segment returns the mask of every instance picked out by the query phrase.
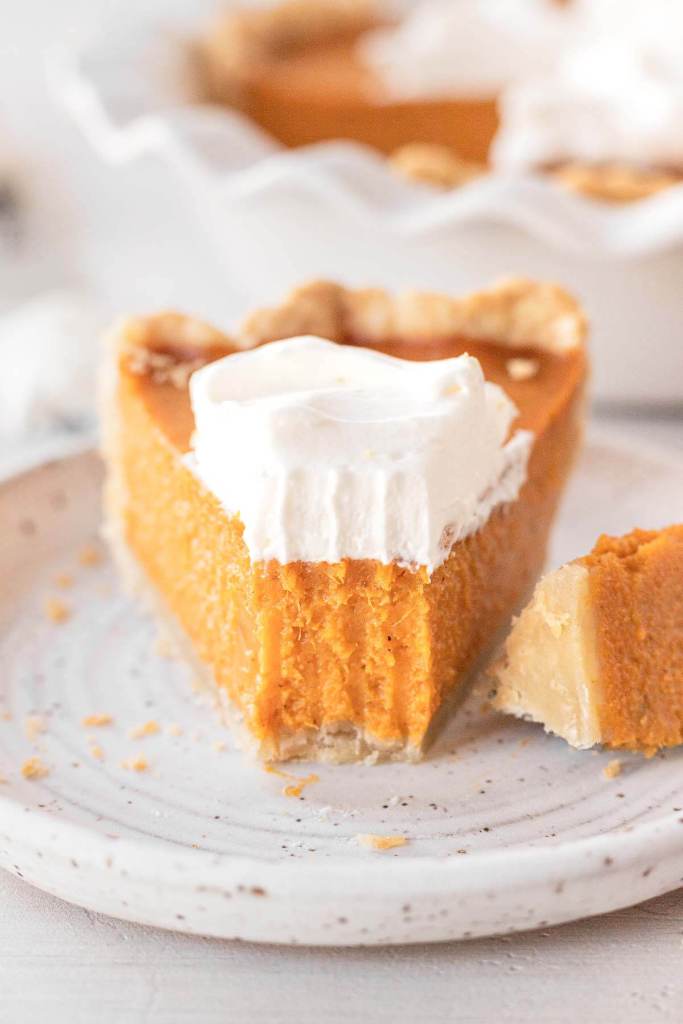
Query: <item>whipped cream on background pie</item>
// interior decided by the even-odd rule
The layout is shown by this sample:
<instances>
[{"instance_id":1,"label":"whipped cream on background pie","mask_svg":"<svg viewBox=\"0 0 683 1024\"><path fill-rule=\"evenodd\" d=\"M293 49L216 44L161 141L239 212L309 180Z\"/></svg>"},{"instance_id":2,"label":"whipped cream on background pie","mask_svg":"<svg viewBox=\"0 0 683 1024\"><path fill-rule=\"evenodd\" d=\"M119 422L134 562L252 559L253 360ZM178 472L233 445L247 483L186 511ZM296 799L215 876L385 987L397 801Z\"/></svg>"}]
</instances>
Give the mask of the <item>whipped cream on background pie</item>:
<instances>
[{"instance_id":1,"label":"whipped cream on background pie","mask_svg":"<svg viewBox=\"0 0 683 1024\"><path fill-rule=\"evenodd\" d=\"M619 162L638 167L683 169L683 6L676 0L576 0L576 29L566 48L542 75L531 72L502 92L501 125L491 154L495 165L505 168L549 166L570 161L593 163Z\"/></svg>"},{"instance_id":2,"label":"whipped cream on background pie","mask_svg":"<svg viewBox=\"0 0 683 1024\"><path fill-rule=\"evenodd\" d=\"M404 5L400 23L365 33L358 43L357 52L362 60L371 67L391 97L408 98L450 96L495 96L510 83L550 69L571 28L570 19L564 7L549 0L418 0L413 4Z\"/></svg>"}]
</instances>

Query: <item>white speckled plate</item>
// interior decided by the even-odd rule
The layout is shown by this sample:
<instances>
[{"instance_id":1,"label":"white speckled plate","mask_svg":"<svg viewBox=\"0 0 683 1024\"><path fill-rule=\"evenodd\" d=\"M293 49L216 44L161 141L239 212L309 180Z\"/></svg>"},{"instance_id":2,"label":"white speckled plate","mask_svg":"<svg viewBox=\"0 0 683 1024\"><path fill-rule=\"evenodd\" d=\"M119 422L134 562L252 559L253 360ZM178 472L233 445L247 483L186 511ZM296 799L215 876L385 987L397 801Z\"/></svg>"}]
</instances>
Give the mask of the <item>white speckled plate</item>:
<instances>
[{"instance_id":1,"label":"white speckled plate","mask_svg":"<svg viewBox=\"0 0 683 1024\"><path fill-rule=\"evenodd\" d=\"M399 943L476 936L551 924L632 904L676 887L683 882L683 758L677 751L647 761L625 756L622 775L609 781L602 773L611 755L574 752L538 728L483 711L481 698L472 697L421 764L314 768L320 778L297 797L282 793L287 781L246 760L191 688L187 670L158 653L154 627L121 592L106 556L97 565L81 565L78 552L97 535L101 469L96 455L86 450L41 465L0 485L0 814L0 865L62 898L121 918L210 935L286 943L330 944ZM683 519L683 465L649 451L633 451L597 434L584 452L556 529L552 564L587 550L598 534ZM362 833L407 837L406 845L383 853L363 848L355 838ZM20 765L37 755L50 774L35 780L23 779ZM46 613L46 602L56 598L72 612L66 622L54 623ZM160 733L133 740L128 730L150 719L160 723ZM113 724L95 729L82 726L84 715L110 713ZM122 761L144 754L150 768L139 773L122 768ZM298 765L292 773L304 777L311 768Z\"/></svg>"}]
</instances>

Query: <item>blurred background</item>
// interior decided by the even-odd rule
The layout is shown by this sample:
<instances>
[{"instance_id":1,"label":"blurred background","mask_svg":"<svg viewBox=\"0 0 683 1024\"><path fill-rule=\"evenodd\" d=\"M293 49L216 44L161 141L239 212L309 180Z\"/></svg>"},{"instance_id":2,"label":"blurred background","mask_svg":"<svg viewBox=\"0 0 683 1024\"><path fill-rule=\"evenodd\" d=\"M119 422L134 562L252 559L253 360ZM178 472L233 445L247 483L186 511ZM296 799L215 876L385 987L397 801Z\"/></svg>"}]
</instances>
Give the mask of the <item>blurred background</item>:
<instances>
[{"instance_id":1,"label":"blurred background","mask_svg":"<svg viewBox=\"0 0 683 1024\"><path fill-rule=\"evenodd\" d=\"M177 46L223 6L212 0L25 0L21 4L0 0L3 13L0 47L0 351L9 359L0 408L0 436L4 457L64 430L93 429L93 382L101 329L117 314L168 307L183 309L226 326L257 301L269 301L316 270L362 284L451 288L455 292L480 285L508 271L560 280L580 295L594 324L598 416L659 442L683 446L683 343L678 326L683 304L683 244L670 240L672 217L660 202L648 220L637 211L621 215L566 196L553 208L547 187L527 182L510 196L509 180L473 187L471 194L481 206L484 186L508 212L498 225L474 220L464 196L443 197L389 175L377 156L332 143L315 158L276 152L273 143L224 109L196 120L173 114L171 136L141 146L135 156L113 151L124 130L153 113L176 71ZM236 175L263 157L258 187L243 175L229 195L220 178L178 156L177 137L224 173ZM86 96L93 81L106 116ZM612 253L593 260L592 247ZM683 198L674 210L683 224Z\"/></svg>"}]
</instances>

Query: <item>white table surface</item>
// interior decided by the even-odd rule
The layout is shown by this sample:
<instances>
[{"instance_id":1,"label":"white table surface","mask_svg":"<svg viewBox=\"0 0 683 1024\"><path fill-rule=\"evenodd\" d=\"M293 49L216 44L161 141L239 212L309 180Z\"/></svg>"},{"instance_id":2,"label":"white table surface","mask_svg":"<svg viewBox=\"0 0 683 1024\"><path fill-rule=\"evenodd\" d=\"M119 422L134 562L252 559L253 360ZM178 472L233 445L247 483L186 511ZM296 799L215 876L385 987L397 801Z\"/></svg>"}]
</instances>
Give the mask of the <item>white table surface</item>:
<instances>
[{"instance_id":1,"label":"white table surface","mask_svg":"<svg viewBox=\"0 0 683 1024\"><path fill-rule=\"evenodd\" d=\"M355 1021L401 1024L408 1021L570 1024L578 1020L642 1024L683 1020L683 889L630 910L550 930L474 942L383 949L329 950L286 948L210 940L159 931L109 919L63 903L0 871L0 1024L43 1024L49 1014L50 1024L132 1024L260 1020L272 1024ZM655 419L612 417L610 425L624 435L683 451L683 419L672 416Z\"/></svg>"}]
</instances>

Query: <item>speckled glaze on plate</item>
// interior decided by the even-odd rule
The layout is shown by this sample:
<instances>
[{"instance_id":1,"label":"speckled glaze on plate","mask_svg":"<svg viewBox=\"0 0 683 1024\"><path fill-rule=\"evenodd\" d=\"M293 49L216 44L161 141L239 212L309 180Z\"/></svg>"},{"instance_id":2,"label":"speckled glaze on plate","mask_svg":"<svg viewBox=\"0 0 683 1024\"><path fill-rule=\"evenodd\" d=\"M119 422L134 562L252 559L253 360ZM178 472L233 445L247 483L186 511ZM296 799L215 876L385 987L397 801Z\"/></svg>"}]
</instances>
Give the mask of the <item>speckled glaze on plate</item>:
<instances>
[{"instance_id":1,"label":"speckled glaze on plate","mask_svg":"<svg viewBox=\"0 0 683 1024\"><path fill-rule=\"evenodd\" d=\"M189 932L267 942L347 945L433 941L506 932L565 921L638 902L683 884L683 757L676 751L647 760L624 756L622 774L610 780L602 773L613 754L573 751L535 726L494 715L474 693L419 765L296 766L287 770L302 779L312 770L320 777L295 796L282 792L291 781L270 773L240 754L204 699L193 692L187 669L160 653L154 626L122 592L105 552L96 564L82 564L83 548L97 540L101 467L93 451L80 451L36 466L0 485L0 777L0 865L66 900L122 918ZM596 435L588 443L556 527L552 566L589 549L598 534L683 519L683 468L679 462ZM380 853L359 844L357 836L367 834L406 837L406 845ZM34 755L50 770L44 778L24 779L19 768ZM159 733L135 739L129 731L151 719L160 725ZM69 614L63 622L53 622L46 604L57 599ZM85 715L111 714L110 726L85 727ZM148 764L144 772L121 766L140 754Z\"/></svg>"}]
</instances>

